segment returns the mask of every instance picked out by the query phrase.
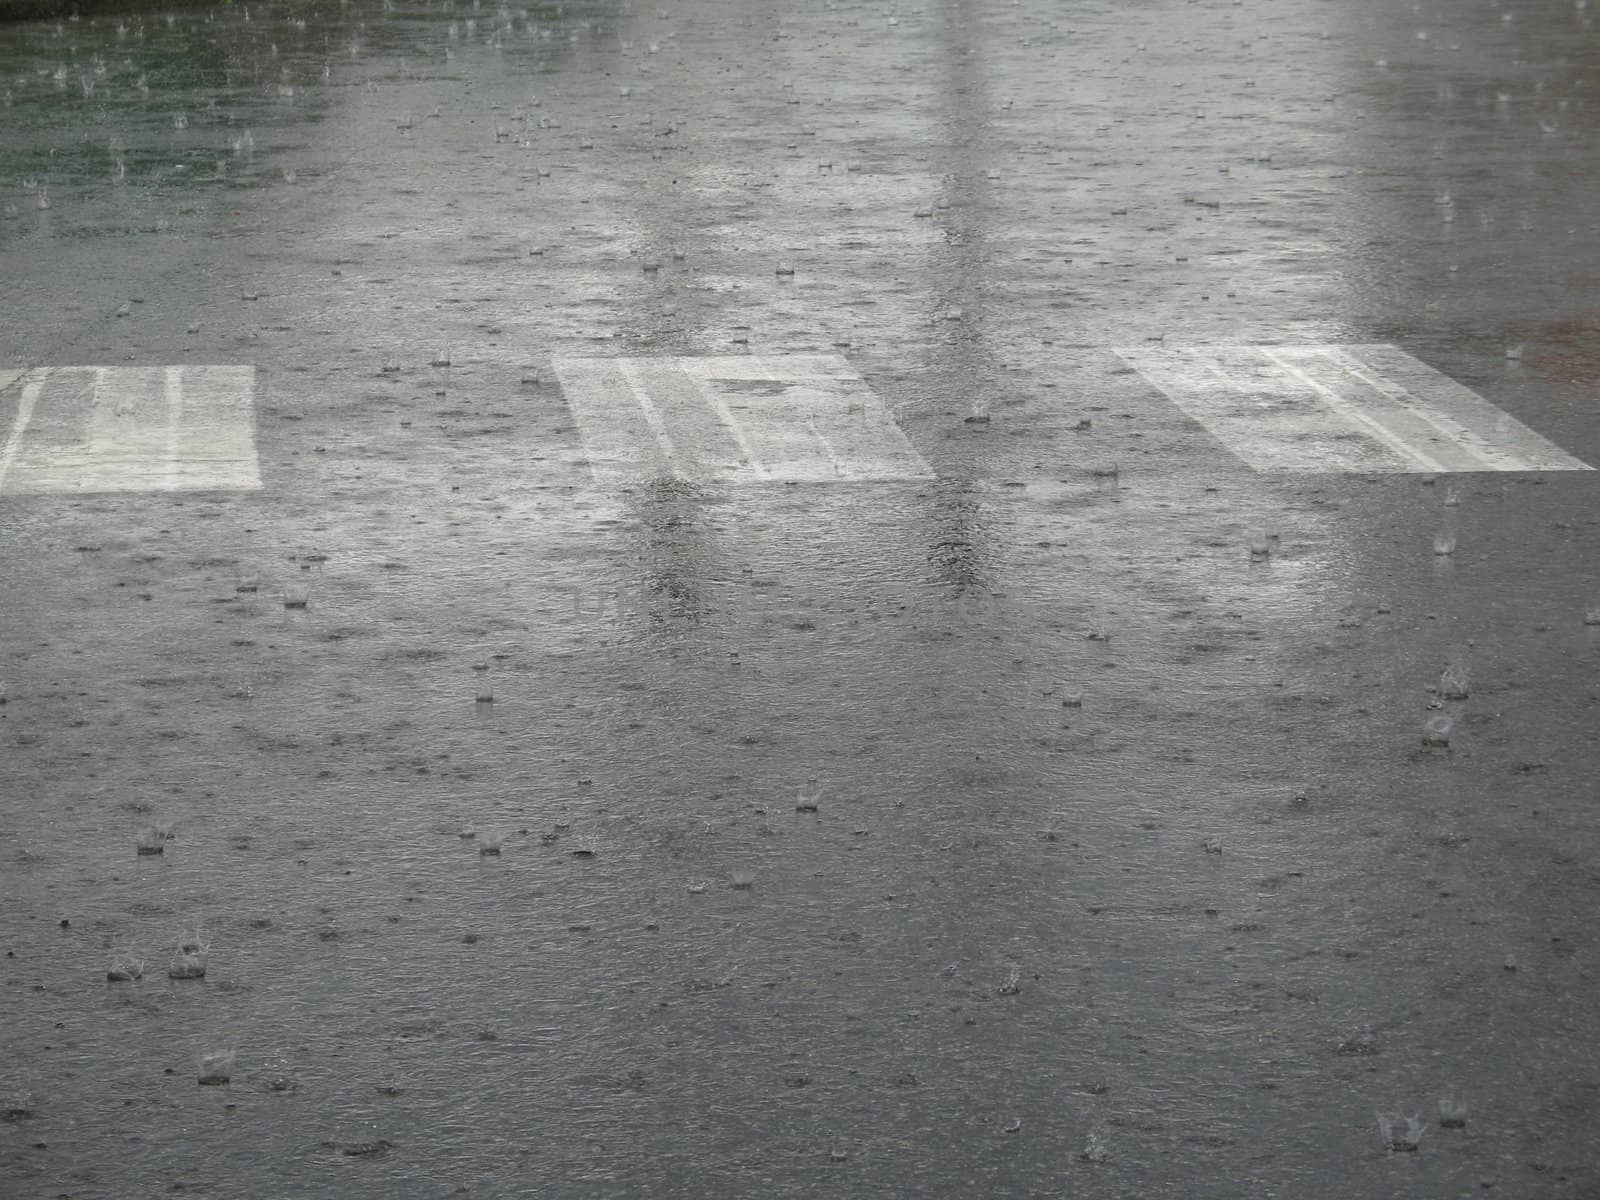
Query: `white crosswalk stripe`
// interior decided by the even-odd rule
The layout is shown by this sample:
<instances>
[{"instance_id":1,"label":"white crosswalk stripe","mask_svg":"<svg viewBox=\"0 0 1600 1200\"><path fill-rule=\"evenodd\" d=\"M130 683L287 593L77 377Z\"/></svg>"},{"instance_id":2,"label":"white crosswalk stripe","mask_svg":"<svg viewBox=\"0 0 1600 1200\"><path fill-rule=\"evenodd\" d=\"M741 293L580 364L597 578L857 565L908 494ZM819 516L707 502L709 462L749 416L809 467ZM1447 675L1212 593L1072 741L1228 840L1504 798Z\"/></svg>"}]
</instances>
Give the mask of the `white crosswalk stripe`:
<instances>
[{"instance_id":1,"label":"white crosswalk stripe","mask_svg":"<svg viewBox=\"0 0 1600 1200\"><path fill-rule=\"evenodd\" d=\"M261 487L253 430L254 367L242 366L186 366L182 367L48 367L0 375L0 413L14 406L4 442L0 444L0 494L195 490L252 490Z\"/></svg>"},{"instance_id":2,"label":"white crosswalk stripe","mask_svg":"<svg viewBox=\"0 0 1600 1200\"><path fill-rule=\"evenodd\" d=\"M1571 471L1592 469L1468 389L1392 345L1365 345L1145 347L1117 349L1117 354L1239 457L1258 471L1288 473L1387 472Z\"/></svg>"},{"instance_id":3,"label":"white crosswalk stripe","mask_svg":"<svg viewBox=\"0 0 1600 1200\"><path fill-rule=\"evenodd\" d=\"M592 474L602 483L664 474L697 482L824 481L933 478L932 470L913 448L873 391L838 355L748 356L724 357L599 358L562 356L553 365L579 427Z\"/></svg>"}]
</instances>

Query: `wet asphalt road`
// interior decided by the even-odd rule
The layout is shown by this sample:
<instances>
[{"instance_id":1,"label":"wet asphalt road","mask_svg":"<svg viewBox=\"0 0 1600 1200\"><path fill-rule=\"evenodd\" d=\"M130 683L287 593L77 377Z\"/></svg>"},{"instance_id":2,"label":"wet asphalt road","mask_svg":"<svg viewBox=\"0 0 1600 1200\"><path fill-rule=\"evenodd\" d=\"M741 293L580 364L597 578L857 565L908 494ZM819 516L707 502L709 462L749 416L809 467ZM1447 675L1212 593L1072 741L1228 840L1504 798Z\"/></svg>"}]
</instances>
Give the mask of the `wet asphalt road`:
<instances>
[{"instance_id":1,"label":"wet asphalt road","mask_svg":"<svg viewBox=\"0 0 1600 1200\"><path fill-rule=\"evenodd\" d=\"M292 1196L1586 1197L1600 1194L1595 791L1600 527L1592 472L1258 475L1111 350L1203 342L1397 344L1589 463L1600 462L1600 257L1594 201L1600 47L1585 8L1561 4L738 4L490 9L281 4L0 27L0 367L253 365L259 491L0 494L0 1193L7 1197ZM607 484L557 368L564 356L841 355L892 414L932 478L755 484L650 475ZM191 930L210 945L204 979L168 978ZM1471 664L1466 698L1439 694L1450 661ZM0 391L0 431L17 427L21 380ZM1449 747L1421 744L1426 719L1455 718ZM105 980L119 951L145 962L140 980ZM1251 563L1249 529L1279 533L1270 561ZM163 854L135 854L141 827L171 829Z\"/></svg>"}]
</instances>

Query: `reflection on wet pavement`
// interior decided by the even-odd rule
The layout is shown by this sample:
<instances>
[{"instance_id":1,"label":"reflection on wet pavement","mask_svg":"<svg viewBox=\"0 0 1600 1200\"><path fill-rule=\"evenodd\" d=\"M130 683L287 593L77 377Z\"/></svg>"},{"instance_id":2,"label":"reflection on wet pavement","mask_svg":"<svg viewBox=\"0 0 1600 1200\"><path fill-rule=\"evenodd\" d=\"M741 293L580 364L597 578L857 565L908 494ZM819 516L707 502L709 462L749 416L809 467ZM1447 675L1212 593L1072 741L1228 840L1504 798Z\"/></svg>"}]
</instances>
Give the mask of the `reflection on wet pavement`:
<instances>
[{"instance_id":1,"label":"reflection on wet pavement","mask_svg":"<svg viewBox=\"0 0 1600 1200\"><path fill-rule=\"evenodd\" d=\"M1593 31L1582 7L1038 3L409 5L248 4L0 26L0 483L0 916L8 1021L0 1048L0 1172L18 1196L235 1195L1228 1195L1573 1194L1593 1185L1593 958L1592 679L1600 598L1590 472L1432 460L1392 390L1356 391L1347 359L1456 406L1523 451L1600 461L1581 334L1592 314ZM1407 472L1328 470L1347 432L1265 434L1241 404L1313 408L1329 394L1411 448ZM260 489L133 490L138 480L240 462L246 413ZM1192 391L1175 361L1276 361L1273 387ZM192 377L249 371L249 403L222 400ZM1243 438L1295 465L1258 473Z\"/></svg>"}]
</instances>

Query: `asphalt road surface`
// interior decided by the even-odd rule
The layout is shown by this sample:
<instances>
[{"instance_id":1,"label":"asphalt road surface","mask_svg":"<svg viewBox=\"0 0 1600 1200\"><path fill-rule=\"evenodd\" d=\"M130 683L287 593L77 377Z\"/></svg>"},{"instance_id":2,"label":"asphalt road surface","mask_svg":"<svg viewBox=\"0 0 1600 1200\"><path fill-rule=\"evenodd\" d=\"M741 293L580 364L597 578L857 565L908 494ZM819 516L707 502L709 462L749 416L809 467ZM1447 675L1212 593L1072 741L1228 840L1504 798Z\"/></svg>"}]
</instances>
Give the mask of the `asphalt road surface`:
<instances>
[{"instance_id":1,"label":"asphalt road surface","mask_svg":"<svg viewBox=\"0 0 1600 1200\"><path fill-rule=\"evenodd\" d=\"M281 2L0 25L0 1196L567 1197L1579 1198L1600 1195L1596 759L1600 422L1600 42L1584 3L1312 0L575 3L511 7Z\"/></svg>"}]
</instances>

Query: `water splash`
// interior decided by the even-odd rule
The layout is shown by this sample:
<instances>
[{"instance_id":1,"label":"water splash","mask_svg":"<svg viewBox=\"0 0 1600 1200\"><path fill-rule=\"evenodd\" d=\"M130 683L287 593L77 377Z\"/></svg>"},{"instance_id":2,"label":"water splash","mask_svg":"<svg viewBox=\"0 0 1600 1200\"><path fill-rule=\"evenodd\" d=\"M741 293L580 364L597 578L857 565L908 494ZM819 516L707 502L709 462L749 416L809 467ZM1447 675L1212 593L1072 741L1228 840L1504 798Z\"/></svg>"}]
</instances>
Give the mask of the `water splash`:
<instances>
[{"instance_id":1,"label":"water splash","mask_svg":"<svg viewBox=\"0 0 1600 1200\"><path fill-rule=\"evenodd\" d=\"M123 948L114 951L111 963L107 971L107 982L132 982L142 978L144 962L130 950Z\"/></svg>"},{"instance_id":2,"label":"water splash","mask_svg":"<svg viewBox=\"0 0 1600 1200\"><path fill-rule=\"evenodd\" d=\"M795 807L797 812L817 812L823 788L815 776L809 776L803 786L799 788Z\"/></svg>"},{"instance_id":3,"label":"water splash","mask_svg":"<svg viewBox=\"0 0 1600 1200\"><path fill-rule=\"evenodd\" d=\"M1457 1090L1452 1089L1439 1096L1437 1103L1440 1126L1444 1128L1461 1128L1466 1125L1469 1109L1467 1103Z\"/></svg>"},{"instance_id":4,"label":"water splash","mask_svg":"<svg viewBox=\"0 0 1600 1200\"><path fill-rule=\"evenodd\" d=\"M1079 1160L1090 1163L1104 1163L1109 1161L1110 1156L1107 1138L1102 1130L1096 1129L1090 1131L1087 1136L1084 1148L1079 1153Z\"/></svg>"},{"instance_id":5,"label":"water splash","mask_svg":"<svg viewBox=\"0 0 1600 1200\"><path fill-rule=\"evenodd\" d=\"M221 1049L201 1054L198 1064L198 1084L206 1086L217 1086L229 1083L237 1052L231 1049Z\"/></svg>"},{"instance_id":6,"label":"water splash","mask_svg":"<svg viewBox=\"0 0 1600 1200\"><path fill-rule=\"evenodd\" d=\"M161 855L171 835L168 829L158 826L150 826L139 830L135 837L136 851L139 855Z\"/></svg>"},{"instance_id":7,"label":"water splash","mask_svg":"<svg viewBox=\"0 0 1600 1200\"><path fill-rule=\"evenodd\" d=\"M1423 1131L1423 1123L1419 1115L1404 1117L1395 1114L1375 1113L1385 1146L1391 1151L1404 1152L1412 1152L1418 1149Z\"/></svg>"},{"instance_id":8,"label":"water splash","mask_svg":"<svg viewBox=\"0 0 1600 1200\"><path fill-rule=\"evenodd\" d=\"M198 928L182 933L170 964L168 974L173 979L193 979L204 978L207 972L210 944Z\"/></svg>"}]
</instances>

